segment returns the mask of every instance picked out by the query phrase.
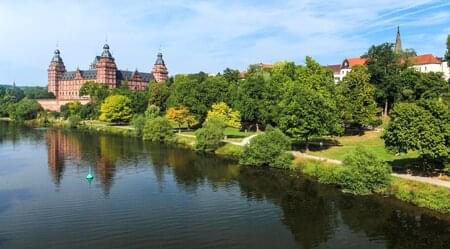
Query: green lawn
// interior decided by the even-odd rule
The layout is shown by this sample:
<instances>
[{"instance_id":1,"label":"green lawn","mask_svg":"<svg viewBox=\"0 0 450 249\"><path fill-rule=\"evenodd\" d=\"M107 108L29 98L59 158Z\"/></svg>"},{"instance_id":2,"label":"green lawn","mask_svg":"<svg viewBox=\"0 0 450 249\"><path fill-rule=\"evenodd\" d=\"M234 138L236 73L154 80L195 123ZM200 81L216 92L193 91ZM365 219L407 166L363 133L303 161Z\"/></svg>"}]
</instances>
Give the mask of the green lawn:
<instances>
[{"instance_id":1,"label":"green lawn","mask_svg":"<svg viewBox=\"0 0 450 249\"><path fill-rule=\"evenodd\" d=\"M308 151L307 154L329 158L331 159L342 160L351 152L358 146L363 146L371 151L377 155L381 159L386 161L390 161L402 159L415 158L418 156L418 153L412 152L406 154L402 154L397 156L387 151L384 146L384 142L382 138L381 139L382 132L372 131L367 131L364 135L358 136L346 136L335 138L338 142L338 146L333 146L327 149L316 151Z\"/></svg>"}]
</instances>

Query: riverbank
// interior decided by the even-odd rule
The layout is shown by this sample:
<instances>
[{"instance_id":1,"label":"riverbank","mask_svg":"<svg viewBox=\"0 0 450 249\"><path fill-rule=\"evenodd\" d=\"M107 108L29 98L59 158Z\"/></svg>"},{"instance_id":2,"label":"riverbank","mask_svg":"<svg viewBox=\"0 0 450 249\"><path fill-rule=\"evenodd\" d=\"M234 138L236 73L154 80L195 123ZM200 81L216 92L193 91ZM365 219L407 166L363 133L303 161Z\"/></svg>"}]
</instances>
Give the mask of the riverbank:
<instances>
[{"instance_id":1,"label":"riverbank","mask_svg":"<svg viewBox=\"0 0 450 249\"><path fill-rule=\"evenodd\" d=\"M438 211L445 214L450 214L450 189L429 184L401 178L393 176L391 187L381 194L391 196L414 205ZM329 178L333 176L334 172L337 168L341 166L332 162L337 161L342 162L336 159L330 159L326 161L314 159L321 158L318 153L314 153L307 152L311 158L298 158L294 161L290 170L300 171L304 174L314 177L320 182L325 184L330 183ZM134 128L130 126L124 126L110 125L106 123L97 121L83 121L78 125L78 129L95 132L131 137L137 137ZM224 140L222 146L217 149L214 153L218 156L237 161L243 152L244 145L250 142L250 139L242 138L232 138L234 139ZM180 133L176 133L176 144L193 150L196 140L192 132L184 132ZM337 148L333 150L349 150L343 146L343 148ZM334 155L338 155L337 151L333 151ZM254 134L249 134L249 137L254 137ZM320 153L331 153L326 151Z\"/></svg>"},{"instance_id":2,"label":"riverbank","mask_svg":"<svg viewBox=\"0 0 450 249\"><path fill-rule=\"evenodd\" d=\"M420 182L413 180L404 179L394 175L391 178L391 185L379 195L391 196L411 204L421 207L437 211L446 214L450 214L450 189L445 187L438 186L432 185L434 184ZM293 168L295 170L299 170L303 173L315 177L320 183L327 184L335 184L335 178L339 170L342 166L321 161L302 158L298 158L294 161Z\"/></svg>"}]
</instances>

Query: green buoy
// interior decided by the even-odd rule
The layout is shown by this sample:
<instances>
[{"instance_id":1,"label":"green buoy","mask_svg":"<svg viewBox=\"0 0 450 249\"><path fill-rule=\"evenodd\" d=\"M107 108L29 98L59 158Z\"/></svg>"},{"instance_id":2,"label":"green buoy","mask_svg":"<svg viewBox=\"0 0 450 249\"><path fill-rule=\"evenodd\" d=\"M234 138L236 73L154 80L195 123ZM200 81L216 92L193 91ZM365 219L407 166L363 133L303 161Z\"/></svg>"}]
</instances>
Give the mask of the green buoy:
<instances>
[{"instance_id":1,"label":"green buoy","mask_svg":"<svg viewBox=\"0 0 450 249\"><path fill-rule=\"evenodd\" d=\"M86 179L91 180L95 177L91 174L91 166L89 166L89 171L87 177L86 175Z\"/></svg>"}]
</instances>

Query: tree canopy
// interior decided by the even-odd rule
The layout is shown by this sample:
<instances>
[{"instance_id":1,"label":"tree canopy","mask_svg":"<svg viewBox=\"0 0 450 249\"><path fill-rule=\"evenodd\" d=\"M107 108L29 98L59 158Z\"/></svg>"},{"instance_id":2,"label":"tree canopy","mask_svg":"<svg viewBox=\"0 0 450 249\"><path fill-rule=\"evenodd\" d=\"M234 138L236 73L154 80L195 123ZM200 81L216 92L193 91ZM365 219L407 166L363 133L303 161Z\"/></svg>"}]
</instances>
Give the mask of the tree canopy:
<instances>
[{"instance_id":1,"label":"tree canopy","mask_svg":"<svg viewBox=\"0 0 450 249\"><path fill-rule=\"evenodd\" d=\"M102 121L111 122L129 122L132 117L131 101L128 97L121 95L111 95L106 98L101 106L100 111L100 115L99 119Z\"/></svg>"}]
</instances>

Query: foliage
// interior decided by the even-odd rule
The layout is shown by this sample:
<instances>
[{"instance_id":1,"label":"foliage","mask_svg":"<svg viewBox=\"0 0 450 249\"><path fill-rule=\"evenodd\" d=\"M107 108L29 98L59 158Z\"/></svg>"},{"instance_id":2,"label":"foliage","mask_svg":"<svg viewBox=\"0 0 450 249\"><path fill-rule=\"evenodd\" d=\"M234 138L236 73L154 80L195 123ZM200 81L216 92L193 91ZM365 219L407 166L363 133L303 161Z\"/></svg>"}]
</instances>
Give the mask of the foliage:
<instances>
[{"instance_id":1,"label":"foliage","mask_svg":"<svg viewBox=\"0 0 450 249\"><path fill-rule=\"evenodd\" d=\"M450 214L450 189L444 187L440 187L425 183L421 183L416 181L411 181L398 178L395 177L392 182L392 184L390 192L397 198L404 201L411 203L420 207L428 208L439 211L445 213Z\"/></svg>"},{"instance_id":2,"label":"foliage","mask_svg":"<svg viewBox=\"0 0 450 249\"><path fill-rule=\"evenodd\" d=\"M92 102L96 104L98 104L102 102L108 95L109 94L107 85L102 83L97 83L93 81L88 81L81 86L79 93L80 96L88 96L90 97Z\"/></svg>"},{"instance_id":3,"label":"foliage","mask_svg":"<svg viewBox=\"0 0 450 249\"><path fill-rule=\"evenodd\" d=\"M167 104L167 100L170 95L170 90L167 84L165 83L158 83L154 81L150 83L149 92L149 96L148 105L154 105L160 108L163 112L166 108Z\"/></svg>"},{"instance_id":4,"label":"foliage","mask_svg":"<svg viewBox=\"0 0 450 249\"><path fill-rule=\"evenodd\" d=\"M307 147L310 138L314 136L333 135L342 133L342 126L336 102L335 84L328 71L308 57L307 58L307 67L297 69L298 76L294 81L288 82L285 87L285 92L279 104L279 110L278 127L289 136L298 139L302 139L306 141Z\"/></svg>"},{"instance_id":5,"label":"foliage","mask_svg":"<svg viewBox=\"0 0 450 249\"><path fill-rule=\"evenodd\" d=\"M61 106L60 109L61 115L66 119L71 116L75 115L79 115L81 111L82 105L79 101L73 101Z\"/></svg>"},{"instance_id":6,"label":"foliage","mask_svg":"<svg viewBox=\"0 0 450 249\"><path fill-rule=\"evenodd\" d=\"M447 49L445 54L444 56L444 60L448 62L447 63L448 67L450 67L450 35L447 36L447 41L446 46L447 44Z\"/></svg>"},{"instance_id":7,"label":"foliage","mask_svg":"<svg viewBox=\"0 0 450 249\"><path fill-rule=\"evenodd\" d=\"M237 111L233 111L227 104L223 102L218 102L220 103L213 104L210 111L208 112L206 121L207 120L213 118L221 119L228 127L239 128L240 128L241 124L240 123L240 113Z\"/></svg>"},{"instance_id":8,"label":"foliage","mask_svg":"<svg viewBox=\"0 0 450 249\"><path fill-rule=\"evenodd\" d=\"M343 189L343 191L362 195L383 191L389 186L391 170L386 163L380 160L371 152L360 147L358 147L354 152L345 158L344 163L344 167L339 176L339 184Z\"/></svg>"},{"instance_id":9,"label":"foliage","mask_svg":"<svg viewBox=\"0 0 450 249\"><path fill-rule=\"evenodd\" d=\"M399 153L418 150L423 158L429 160L436 160L441 163L448 159L450 143L450 113L448 104L442 101L436 100L423 100L416 103L400 103L395 106L392 114L391 121L388 126L383 137L387 148L392 151Z\"/></svg>"},{"instance_id":10,"label":"foliage","mask_svg":"<svg viewBox=\"0 0 450 249\"><path fill-rule=\"evenodd\" d=\"M146 118L150 119L153 118L154 118L160 115L160 108L158 106L154 105L149 105L147 108L147 109L144 114Z\"/></svg>"},{"instance_id":11,"label":"foliage","mask_svg":"<svg viewBox=\"0 0 450 249\"><path fill-rule=\"evenodd\" d=\"M135 128L136 135L140 137L141 136L143 135L143 131L147 120L145 116L141 114L135 114L132 119L131 121L131 125Z\"/></svg>"},{"instance_id":12,"label":"foliage","mask_svg":"<svg viewBox=\"0 0 450 249\"><path fill-rule=\"evenodd\" d=\"M145 91L134 90L129 88L126 86L121 86L123 87L116 88L111 91L110 95L122 95L127 97L130 99L131 103L130 107L133 113L143 113L146 109L148 105L147 96L147 92Z\"/></svg>"},{"instance_id":13,"label":"foliage","mask_svg":"<svg viewBox=\"0 0 450 249\"><path fill-rule=\"evenodd\" d=\"M79 125L81 121L81 120L80 116L76 115L72 115L68 117L67 122L68 125L66 125L70 128L77 128Z\"/></svg>"},{"instance_id":14,"label":"foliage","mask_svg":"<svg viewBox=\"0 0 450 249\"><path fill-rule=\"evenodd\" d=\"M35 86L31 87L22 87L23 92L26 98L33 99L54 99L55 97L53 93L49 92L48 91L47 87L44 87Z\"/></svg>"},{"instance_id":15,"label":"foliage","mask_svg":"<svg viewBox=\"0 0 450 249\"><path fill-rule=\"evenodd\" d=\"M344 79L344 80L337 85L338 98L338 106L342 113L343 122L349 125L355 125L359 127L366 127L375 123L376 119L377 108L374 96L375 89L369 82L370 76L365 66L355 66L349 74Z\"/></svg>"},{"instance_id":16,"label":"foliage","mask_svg":"<svg viewBox=\"0 0 450 249\"><path fill-rule=\"evenodd\" d=\"M18 102L10 105L9 110L9 117L17 121L22 121L29 120L33 119L37 117L38 113L42 111L42 108L39 103L35 100L24 98Z\"/></svg>"},{"instance_id":17,"label":"foliage","mask_svg":"<svg viewBox=\"0 0 450 249\"><path fill-rule=\"evenodd\" d=\"M0 117L8 116L10 112L10 107L24 98L24 93L20 88L14 87L6 87L2 86L1 88L0 86Z\"/></svg>"},{"instance_id":18,"label":"foliage","mask_svg":"<svg viewBox=\"0 0 450 249\"><path fill-rule=\"evenodd\" d=\"M223 76L227 82L232 83L236 83L238 82L240 78L240 74L239 70L229 69L231 68L226 68L223 72Z\"/></svg>"},{"instance_id":19,"label":"foliage","mask_svg":"<svg viewBox=\"0 0 450 249\"><path fill-rule=\"evenodd\" d=\"M241 146L228 143L223 146L215 150L215 154L218 155L228 158L236 160L240 160L238 159L242 156L244 148Z\"/></svg>"},{"instance_id":20,"label":"foliage","mask_svg":"<svg viewBox=\"0 0 450 249\"><path fill-rule=\"evenodd\" d=\"M162 117L158 117L151 119L147 119L147 120L144 127L143 134L143 139L155 142L168 142L173 141L175 136L169 121L166 118Z\"/></svg>"},{"instance_id":21,"label":"foliage","mask_svg":"<svg viewBox=\"0 0 450 249\"><path fill-rule=\"evenodd\" d=\"M174 82L171 86L170 90L171 94L168 100L168 106L172 107L179 106L184 106L188 108L192 114L199 118L200 123L205 119L208 110L212 104L223 101L228 102L225 100L229 99L229 92L230 88L228 83L223 76L209 76L204 73L197 73L199 74L183 75L179 75L175 76Z\"/></svg>"},{"instance_id":22,"label":"foliage","mask_svg":"<svg viewBox=\"0 0 450 249\"><path fill-rule=\"evenodd\" d=\"M131 102L129 98L125 96L121 95L111 95L105 99L100 109L100 115L99 119L102 121L111 122L127 122L131 119L132 115L131 107Z\"/></svg>"},{"instance_id":23,"label":"foliage","mask_svg":"<svg viewBox=\"0 0 450 249\"><path fill-rule=\"evenodd\" d=\"M165 115L168 120L174 122L178 125L178 128L182 128L180 127L185 124L189 127L193 124L194 124L196 120L194 116L190 113L188 108L184 106L180 106L178 107L172 107L168 109Z\"/></svg>"},{"instance_id":24,"label":"foliage","mask_svg":"<svg viewBox=\"0 0 450 249\"><path fill-rule=\"evenodd\" d=\"M327 184L338 184L340 179L341 172L344 168L336 165L329 164L314 160L296 159L294 165L298 168L300 168L303 173L309 175L316 177L320 183Z\"/></svg>"},{"instance_id":25,"label":"foliage","mask_svg":"<svg viewBox=\"0 0 450 249\"><path fill-rule=\"evenodd\" d=\"M244 152L240 159L240 164L246 165L259 166L267 166L283 168L289 168L292 158L286 155L286 150L290 150L290 142L289 138L285 135L278 129L271 128L269 127L264 134L259 135L255 137L251 140L249 145L245 147Z\"/></svg>"},{"instance_id":26,"label":"foliage","mask_svg":"<svg viewBox=\"0 0 450 249\"><path fill-rule=\"evenodd\" d=\"M204 122L203 127L197 130L195 134L197 141L195 145L195 149L199 151L214 151L219 147L224 136L224 130L226 126L222 119L212 118Z\"/></svg>"},{"instance_id":27,"label":"foliage","mask_svg":"<svg viewBox=\"0 0 450 249\"><path fill-rule=\"evenodd\" d=\"M379 106L385 106L385 111L388 111L388 106L393 104L394 100L397 99L400 93L400 87L394 79L406 65L401 63L401 56L394 52L392 43L382 43L384 44L370 47L366 56L368 60L367 65L369 73L371 76L370 83L374 85L376 89L375 94L377 98Z\"/></svg>"}]
</instances>

